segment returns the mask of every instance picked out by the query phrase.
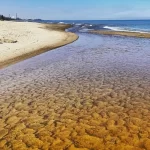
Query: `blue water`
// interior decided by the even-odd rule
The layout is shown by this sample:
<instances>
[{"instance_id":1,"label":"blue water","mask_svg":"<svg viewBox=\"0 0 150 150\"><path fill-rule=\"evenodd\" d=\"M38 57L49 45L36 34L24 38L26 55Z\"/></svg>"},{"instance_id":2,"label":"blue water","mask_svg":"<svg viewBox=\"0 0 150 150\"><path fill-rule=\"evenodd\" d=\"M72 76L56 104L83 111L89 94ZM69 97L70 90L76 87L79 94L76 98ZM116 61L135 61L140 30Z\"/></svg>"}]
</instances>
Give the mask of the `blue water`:
<instances>
[{"instance_id":1,"label":"blue water","mask_svg":"<svg viewBox=\"0 0 150 150\"><path fill-rule=\"evenodd\" d=\"M49 23L68 23L73 25L74 26L73 31L78 32L76 31L82 32L86 32L90 30L110 30L119 31L140 32L150 32L150 20L44 20L44 22Z\"/></svg>"},{"instance_id":2,"label":"blue water","mask_svg":"<svg viewBox=\"0 0 150 150\"><path fill-rule=\"evenodd\" d=\"M109 149L117 150L121 149L144 150L148 150L150 134L150 44L149 39L141 38L135 38L115 36L103 36L94 34L80 33L90 29L100 28L107 30L106 26L120 27L132 29L136 26L142 30L148 28L149 21L145 22L139 21L67 21L58 21L54 23L64 22L73 24L72 30L78 33L80 38L75 42L37 56L6 68L0 70L0 141L7 141L6 145L0 142L1 150L11 149L15 146L16 139L20 139L18 149L24 149L24 147L31 149L39 148L40 149L45 148L53 150L80 149L94 150L103 149ZM43 21L50 23L55 21ZM29 136L29 138L24 137Z\"/></svg>"}]
</instances>

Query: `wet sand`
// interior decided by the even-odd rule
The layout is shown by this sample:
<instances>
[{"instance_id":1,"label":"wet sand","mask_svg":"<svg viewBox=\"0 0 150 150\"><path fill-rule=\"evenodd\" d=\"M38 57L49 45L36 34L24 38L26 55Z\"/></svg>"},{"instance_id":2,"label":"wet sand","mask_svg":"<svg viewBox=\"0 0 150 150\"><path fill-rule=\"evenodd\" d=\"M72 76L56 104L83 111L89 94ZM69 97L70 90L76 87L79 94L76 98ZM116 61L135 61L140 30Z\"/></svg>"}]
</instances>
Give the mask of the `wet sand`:
<instances>
[{"instance_id":1,"label":"wet sand","mask_svg":"<svg viewBox=\"0 0 150 150\"><path fill-rule=\"evenodd\" d=\"M27 150L25 149L42 150L150 150L150 87L150 52L149 50L150 44L148 39L144 39L119 37L114 37L85 34L79 34L79 40L71 44L43 54L1 70L0 75L0 149L6 150Z\"/></svg>"},{"instance_id":2,"label":"wet sand","mask_svg":"<svg viewBox=\"0 0 150 150\"><path fill-rule=\"evenodd\" d=\"M72 26L71 25L59 24L44 24L29 22L20 22L4 21L0 21L0 68L2 68L17 62L37 55L42 53L65 45L73 42L74 41L78 39L78 36L73 33L65 32L65 28L66 29Z\"/></svg>"},{"instance_id":3,"label":"wet sand","mask_svg":"<svg viewBox=\"0 0 150 150\"><path fill-rule=\"evenodd\" d=\"M146 33L132 32L118 31L114 31L100 30L93 30L95 31L91 31L89 32L98 34L107 35L113 35L126 36L131 37L146 38L150 38L150 33Z\"/></svg>"}]
</instances>

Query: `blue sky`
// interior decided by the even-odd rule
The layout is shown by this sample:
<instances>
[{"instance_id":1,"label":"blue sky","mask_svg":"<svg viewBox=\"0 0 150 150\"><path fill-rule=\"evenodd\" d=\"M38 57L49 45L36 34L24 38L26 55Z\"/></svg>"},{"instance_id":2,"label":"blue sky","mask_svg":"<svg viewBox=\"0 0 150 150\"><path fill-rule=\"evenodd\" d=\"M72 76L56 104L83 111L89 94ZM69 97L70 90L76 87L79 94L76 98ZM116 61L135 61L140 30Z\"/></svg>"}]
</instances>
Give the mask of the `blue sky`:
<instances>
[{"instance_id":1,"label":"blue sky","mask_svg":"<svg viewBox=\"0 0 150 150\"><path fill-rule=\"evenodd\" d=\"M150 0L2 0L0 4L0 14L15 16L15 13L18 13L19 17L24 18L37 18L53 20L78 20L82 19L86 20L115 19L150 19Z\"/></svg>"}]
</instances>

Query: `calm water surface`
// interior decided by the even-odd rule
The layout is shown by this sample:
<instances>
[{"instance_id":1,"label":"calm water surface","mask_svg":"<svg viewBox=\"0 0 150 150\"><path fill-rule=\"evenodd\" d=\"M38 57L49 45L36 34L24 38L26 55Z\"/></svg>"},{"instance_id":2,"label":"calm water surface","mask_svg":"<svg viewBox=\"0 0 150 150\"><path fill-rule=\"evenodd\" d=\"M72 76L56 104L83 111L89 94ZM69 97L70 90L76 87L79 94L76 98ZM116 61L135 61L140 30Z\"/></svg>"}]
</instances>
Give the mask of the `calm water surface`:
<instances>
[{"instance_id":1,"label":"calm water surface","mask_svg":"<svg viewBox=\"0 0 150 150\"><path fill-rule=\"evenodd\" d=\"M83 33L79 33L79 40L71 44L43 54L14 65L4 69L0 70L0 149L5 150L68 150L150 150L150 43L149 39L141 39L135 38L102 36Z\"/></svg>"}]
</instances>

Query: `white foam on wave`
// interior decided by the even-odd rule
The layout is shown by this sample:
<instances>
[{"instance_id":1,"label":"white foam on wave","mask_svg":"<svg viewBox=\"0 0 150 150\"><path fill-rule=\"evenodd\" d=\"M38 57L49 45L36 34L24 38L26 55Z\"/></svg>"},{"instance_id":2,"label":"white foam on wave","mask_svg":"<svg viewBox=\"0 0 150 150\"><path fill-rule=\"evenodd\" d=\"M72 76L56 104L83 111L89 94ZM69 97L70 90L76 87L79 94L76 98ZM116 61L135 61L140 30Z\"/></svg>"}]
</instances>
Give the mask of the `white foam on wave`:
<instances>
[{"instance_id":1,"label":"white foam on wave","mask_svg":"<svg viewBox=\"0 0 150 150\"><path fill-rule=\"evenodd\" d=\"M83 25L81 24L77 23L79 24L75 24L78 26Z\"/></svg>"},{"instance_id":2,"label":"white foam on wave","mask_svg":"<svg viewBox=\"0 0 150 150\"><path fill-rule=\"evenodd\" d=\"M59 22L59 24L66 24L63 22Z\"/></svg>"},{"instance_id":3,"label":"white foam on wave","mask_svg":"<svg viewBox=\"0 0 150 150\"><path fill-rule=\"evenodd\" d=\"M135 30L137 31L133 30L130 30L119 27L115 27L105 26L102 28L107 29L109 29L115 31L121 31L126 32L130 32L143 33L148 33L150 32L139 31Z\"/></svg>"},{"instance_id":4,"label":"white foam on wave","mask_svg":"<svg viewBox=\"0 0 150 150\"><path fill-rule=\"evenodd\" d=\"M119 27L115 27L105 26L102 28L107 29L109 29L115 31L127 31Z\"/></svg>"},{"instance_id":5,"label":"white foam on wave","mask_svg":"<svg viewBox=\"0 0 150 150\"><path fill-rule=\"evenodd\" d=\"M94 30L95 29L88 29L87 28L79 30L79 32L86 32Z\"/></svg>"}]
</instances>

